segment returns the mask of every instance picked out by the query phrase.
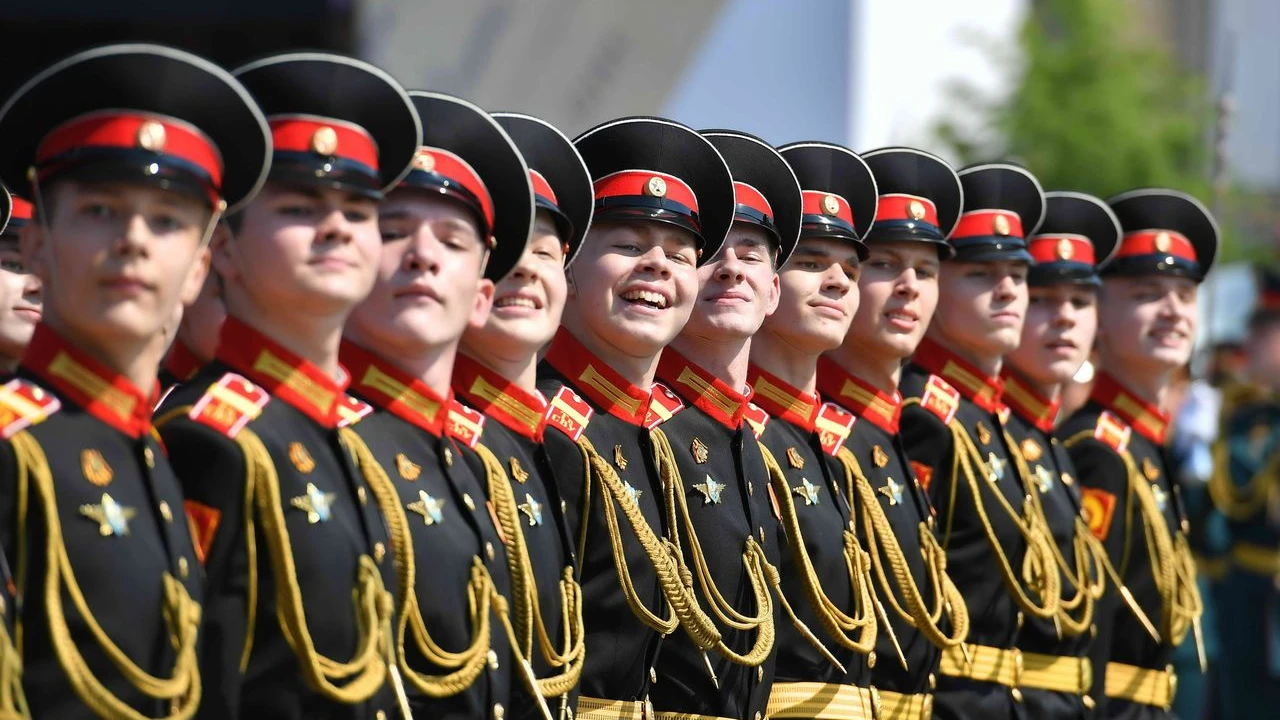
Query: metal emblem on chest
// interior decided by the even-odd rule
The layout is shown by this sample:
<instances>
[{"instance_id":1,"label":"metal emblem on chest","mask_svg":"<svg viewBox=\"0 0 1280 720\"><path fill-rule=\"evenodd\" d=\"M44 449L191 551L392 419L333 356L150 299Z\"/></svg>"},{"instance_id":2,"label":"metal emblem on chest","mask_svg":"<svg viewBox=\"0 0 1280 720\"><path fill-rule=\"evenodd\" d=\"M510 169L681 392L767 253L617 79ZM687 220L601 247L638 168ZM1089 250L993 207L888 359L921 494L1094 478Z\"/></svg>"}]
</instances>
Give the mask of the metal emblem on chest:
<instances>
[{"instance_id":1,"label":"metal emblem on chest","mask_svg":"<svg viewBox=\"0 0 1280 720\"><path fill-rule=\"evenodd\" d=\"M305 446L300 442L295 441L290 443L288 451L289 458L297 470L304 474L311 473L315 468L315 461Z\"/></svg>"},{"instance_id":2,"label":"metal emblem on chest","mask_svg":"<svg viewBox=\"0 0 1280 720\"><path fill-rule=\"evenodd\" d=\"M92 484L99 487L107 487L113 479L113 471L100 452L95 449L86 449L81 451L81 464L84 477Z\"/></svg>"}]
</instances>

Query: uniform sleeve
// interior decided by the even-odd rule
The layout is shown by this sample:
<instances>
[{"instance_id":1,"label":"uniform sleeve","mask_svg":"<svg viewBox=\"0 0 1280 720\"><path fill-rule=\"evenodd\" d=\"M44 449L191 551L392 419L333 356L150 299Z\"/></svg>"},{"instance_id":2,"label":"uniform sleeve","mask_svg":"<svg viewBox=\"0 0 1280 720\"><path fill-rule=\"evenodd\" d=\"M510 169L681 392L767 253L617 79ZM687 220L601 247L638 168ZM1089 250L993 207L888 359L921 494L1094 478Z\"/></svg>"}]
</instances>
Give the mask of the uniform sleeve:
<instances>
[{"instance_id":1,"label":"uniform sleeve","mask_svg":"<svg viewBox=\"0 0 1280 720\"><path fill-rule=\"evenodd\" d=\"M575 545L575 552L580 551L582 529L585 521L582 505L587 483L587 471L581 448L567 436L557 431L547 430L544 437L543 448L552 472L555 485L553 497L557 495L564 503L564 521L571 540Z\"/></svg>"},{"instance_id":2,"label":"uniform sleeve","mask_svg":"<svg viewBox=\"0 0 1280 720\"><path fill-rule=\"evenodd\" d=\"M250 576L257 571L249 566L245 537L245 515L246 469L243 454L233 441L209 427L183 417L169 421L159 429L169 453L170 462L183 487L186 512L199 556L204 563L207 578L199 649L200 667L204 689L200 718L238 718L242 679L241 659L246 647L250 594ZM274 617L257 617L256 623L275 622ZM264 589L260 584L256 589L260 596Z\"/></svg>"},{"instance_id":3,"label":"uniform sleeve","mask_svg":"<svg viewBox=\"0 0 1280 720\"><path fill-rule=\"evenodd\" d=\"M913 403L903 406L900 422L902 441L913 471L934 507L946 508L951 506L951 496L955 491L955 480L951 476L954 463L954 441L950 430L936 415L917 404Z\"/></svg>"}]
</instances>

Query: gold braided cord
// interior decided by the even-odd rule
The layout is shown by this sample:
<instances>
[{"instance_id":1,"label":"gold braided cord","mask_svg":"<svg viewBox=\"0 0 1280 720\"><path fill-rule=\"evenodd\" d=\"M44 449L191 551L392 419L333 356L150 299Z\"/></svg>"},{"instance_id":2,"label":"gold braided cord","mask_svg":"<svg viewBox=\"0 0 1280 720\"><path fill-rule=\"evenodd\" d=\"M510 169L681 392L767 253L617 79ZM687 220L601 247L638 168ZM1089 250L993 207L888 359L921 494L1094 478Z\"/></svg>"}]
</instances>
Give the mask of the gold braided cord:
<instances>
[{"instance_id":1,"label":"gold braided cord","mask_svg":"<svg viewBox=\"0 0 1280 720\"><path fill-rule=\"evenodd\" d=\"M95 715L112 720L149 720L149 716L142 714L114 694L93 674L71 634L63 604L64 593L69 597L97 645L132 687L147 697L170 704L172 711L164 720L185 720L192 717L200 702L202 690L196 655L196 643L202 608L191 598L182 584L167 573L163 576L164 594L163 615L171 644L176 651L172 675L167 678L153 676L134 663L108 636L96 620L76 580L62 533L53 480L45 454L37 441L25 431L12 437L20 485L31 482L44 512L46 527L45 547L47 570L44 580L43 595L54 651L72 689Z\"/></svg>"},{"instance_id":2,"label":"gold braided cord","mask_svg":"<svg viewBox=\"0 0 1280 720\"><path fill-rule=\"evenodd\" d=\"M713 622L700 607L694 594L692 575L684 565L681 555L668 539L659 539L613 469L596 451L588 439L584 437L578 441L590 461L591 475L599 482L602 498L602 508L609 534L614 563L624 596L632 612L647 626L663 635L669 634L682 626L699 649L707 649L720 642L720 634ZM647 608L636 592L627 562L617 515L619 507L654 569L667 606L667 618L661 618Z\"/></svg>"},{"instance_id":3,"label":"gold braided cord","mask_svg":"<svg viewBox=\"0 0 1280 720\"><path fill-rule=\"evenodd\" d=\"M581 590L574 578L572 566L563 568L559 587L561 594L560 612L563 629L563 651L556 648L547 630L540 605L536 578L511 484L500 462L486 446L480 444L475 448L486 470L490 495L508 546L508 564L512 579L512 597L515 613L513 632L521 643L514 645L526 659L532 656L532 636L536 632L540 652L550 666L565 669L556 675L538 680L538 687L543 697L557 697L567 693L579 683L585 656L585 627L582 614Z\"/></svg>"},{"instance_id":4,"label":"gold braided cord","mask_svg":"<svg viewBox=\"0 0 1280 720\"><path fill-rule=\"evenodd\" d=\"M6 624L0 616L0 720L29 720L30 717L22 685L22 660L9 635Z\"/></svg>"},{"instance_id":5,"label":"gold braided cord","mask_svg":"<svg viewBox=\"0 0 1280 720\"><path fill-rule=\"evenodd\" d=\"M1023 514L1010 505L1003 492L988 481L979 482L975 473L975 467L985 480L992 472L962 425L954 420L949 424L955 445L957 463L970 489L978 516L1007 588L1019 607L1028 614L1043 619L1049 619L1057 615L1060 598L1060 575L1056 568L1051 547L1053 543L1043 518L1028 500ZM983 486L997 499L999 505L1014 523L1027 543L1019 579L996 534L982 497ZM1038 594L1040 601L1032 600L1030 593Z\"/></svg>"},{"instance_id":6,"label":"gold braided cord","mask_svg":"<svg viewBox=\"0 0 1280 720\"><path fill-rule=\"evenodd\" d=\"M788 483L779 463L768 448L762 445L760 447L778 502L782 523L791 547L792 556L809 603L828 635L843 647L864 655L874 651L878 629L871 594L870 560L850 530L843 530L844 555L854 602L853 615L847 614L830 599L823 588L804 541L804 537Z\"/></svg>"},{"instance_id":7,"label":"gold braided cord","mask_svg":"<svg viewBox=\"0 0 1280 720\"><path fill-rule=\"evenodd\" d=\"M1225 438L1217 441L1213 446L1213 471L1208 484L1209 493L1217 509L1229 519L1236 521L1246 520L1256 515L1274 498L1280 488L1277 479L1280 475L1280 452L1272 454L1268 461L1251 478L1245 487L1237 487L1230 479L1230 452L1228 442Z\"/></svg>"},{"instance_id":8,"label":"gold braided cord","mask_svg":"<svg viewBox=\"0 0 1280 720\"><path fill-rule=\"evenodd\" d=\"M919 631L930 643L941 649L959 646L968 638L969 616L966 602L946 571L946 553L927 524L921 521L918 525L922 559L933 589L932 609L927 606L911 571L911 567L877 498L873 487L863 472L857 459L848 448L841 448L837 455L846 473L846 494L851 507L860 507L868 553L883 596L901 619ZM945 611L952 633L946 633L939 624ZM886 562L893 577L891 584L884 567ZM899 602L898 593L902 593L903 601Z\"/></svg>"},{"instance_id":9,"label":"gold braided cord","mask_svg":"<svg viewBox=\"0 0 1280 720\"><path fill-rule=\"evenodd\" d=\"M768 561L764 551L751 535L746 538L742 558L743 566L751 586L756 612L754 616L744 614L733 607L720 591L712 575L687 506L682 480L668 439L659 428L650 432L654 443L655 460L661 476L668 514L669 527L679 549L680 529L682 525L693 561L695 575L713 613L720 622L737 631L757 633L752 648L745 654L737 653L719 639L714 647L719 654L734 663L753 667L762 664L772 650L776 632L770 588L780 589L780 576Z\"/></svg>"}]
</instances>

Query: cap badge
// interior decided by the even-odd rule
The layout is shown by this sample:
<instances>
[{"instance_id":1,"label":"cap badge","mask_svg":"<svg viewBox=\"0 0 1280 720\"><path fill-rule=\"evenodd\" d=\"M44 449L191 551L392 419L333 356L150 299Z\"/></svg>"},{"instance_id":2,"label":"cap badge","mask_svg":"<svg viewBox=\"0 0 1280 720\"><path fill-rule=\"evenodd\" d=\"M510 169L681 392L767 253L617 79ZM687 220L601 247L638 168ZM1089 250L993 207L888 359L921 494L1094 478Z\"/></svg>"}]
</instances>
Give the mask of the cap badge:
<instances>
[{"instance_id":1,"label":"cap badge","mask_svg":"<svg viewBox=\"0 0 1280 720\"><path fill-rule=\"evenodd\" d=\"M665 196L667 192L667 183L662 177L654 176L649 178L643 191L647 195L660 198Z\"/></svg>"},{"instance_id":2,"label":"cap badge","mask_svg":"<svg viewBox=\"0 0 1280 720\"><path fill-rule=\"evenodd\" d=\"M908 215L911 220L922 220L925 216L925 207L919 200L912 200L908 205Z\"/></svg>"},{"instance_id":3,"label":"cap badge","mask_svg":"<svg viewBox=\"0 0 1280 720\"><path fill-rule=\"evenodd\" d=\"M1056 246L1056 254L1059 260L1068 260L1072 258L1074 254L1074 249L1073 245L1069 239L1064 238L1059 240Z\"/></svg>"},{"instance_id":4,"label":"cap badge","mask_svg":"<svg viewBox=\"0 0 1280 720\"><path fill-rule=\"evenodd\" d=\"M414 169L425 172L432 172L435 167L435 158L431 153L425 150L421 150L414 156L413 165Z\"/></svg>"},{"instance_id":5,"label":"cap badge","mask_svg":"<svg viewBox=\"0 0 1280 720\"><path fill-rule=\"evenodd\" d=\"M336 132L333 128L325 126L318 129L314 132L311 138L310 143L311 150L315 153L320 155L331 156L336 152L338 145L338 140Z\"/></svg>"},{"instance_id":6,"label":"cap badge","mask_svg":"<svg viewBox=\"0 0 1280 720\"><path fill-rule=\"evenodd\" d=\"M1010 225L1008 220L1004 215L998 214L993 219L992 227L995 234L1003 236L1009 235L1010 231Z\"/></svg>"},{"instance_id":7,"label":"cap badge","mask_svg":"<svg viewBox=\"0 0 1280 720\"><path fill-rule=\"evenodd\" d=\"M835 196L828 194L822 200L822 208L825 214L834 216L838 214L840 209L840 205L839 202Z\"/></svg>"},{"instance_id":8,"label":"cap badge","mask_svg":"<svg viewBox=\"0 0 1280 720\"><path fill-rule=\"evenodd\" d=\"M151 152L162 152L167 140L165 128L160 122L148 121L142 124L137 131L136 142L139 147Z\"/></svg>"},{"instance_id":9,"label":"cap badge","mask_svg":"<svg viewBox=\"0 0 1280 720\"><path fill-rule=\"evenodd\" d=\"M1162 231L1155 236L1154 245L1156 250L1163 253L1168 252L1171 246L1171 239L1169 233Z\"/></svg>"}]
</instances>

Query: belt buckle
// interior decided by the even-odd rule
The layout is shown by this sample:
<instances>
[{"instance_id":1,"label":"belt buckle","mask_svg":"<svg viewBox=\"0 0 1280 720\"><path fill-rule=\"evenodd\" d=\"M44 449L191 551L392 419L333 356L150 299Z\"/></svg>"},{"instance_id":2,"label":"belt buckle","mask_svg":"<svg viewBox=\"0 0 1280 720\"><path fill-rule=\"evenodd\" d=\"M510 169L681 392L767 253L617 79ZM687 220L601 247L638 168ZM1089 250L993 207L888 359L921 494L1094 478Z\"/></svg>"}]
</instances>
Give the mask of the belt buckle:
<instances>
[{"instance_id":1,"label":"belt buckle","mask_svg":"<svg viewBox=\"0 0 1280 720\"><path fill-rule=\"evenodd\" d=\"M1015 647L1009 650L1013 657L1013 671L1011 694L1016 703L1023 703L1023 694L1020 688L1022 680L1024 665L1023 655L1020 649Z\"/></svg>"},{"instance_id":2,"label":"belt buckle","mask_svg":"<svg viewBox=\"0 0 1280 720\"><path fill-rule=\"evenodd\" d=\"M878 720L882 715L882 701L878 689L874 686L869 686L869 693L871 704L872 717Z\"/></svg>"},{"instance_id":3,"label":"belt buckle","mask_svg":"<svg viewBox=\"0 0 1280 720\"><path fill-rule=\"evenodd\" d=\"M641 716L642 720L654 720L656 716L652 703L648 695L646 695L644 701Z\"/></svg>"}]
</instances>

